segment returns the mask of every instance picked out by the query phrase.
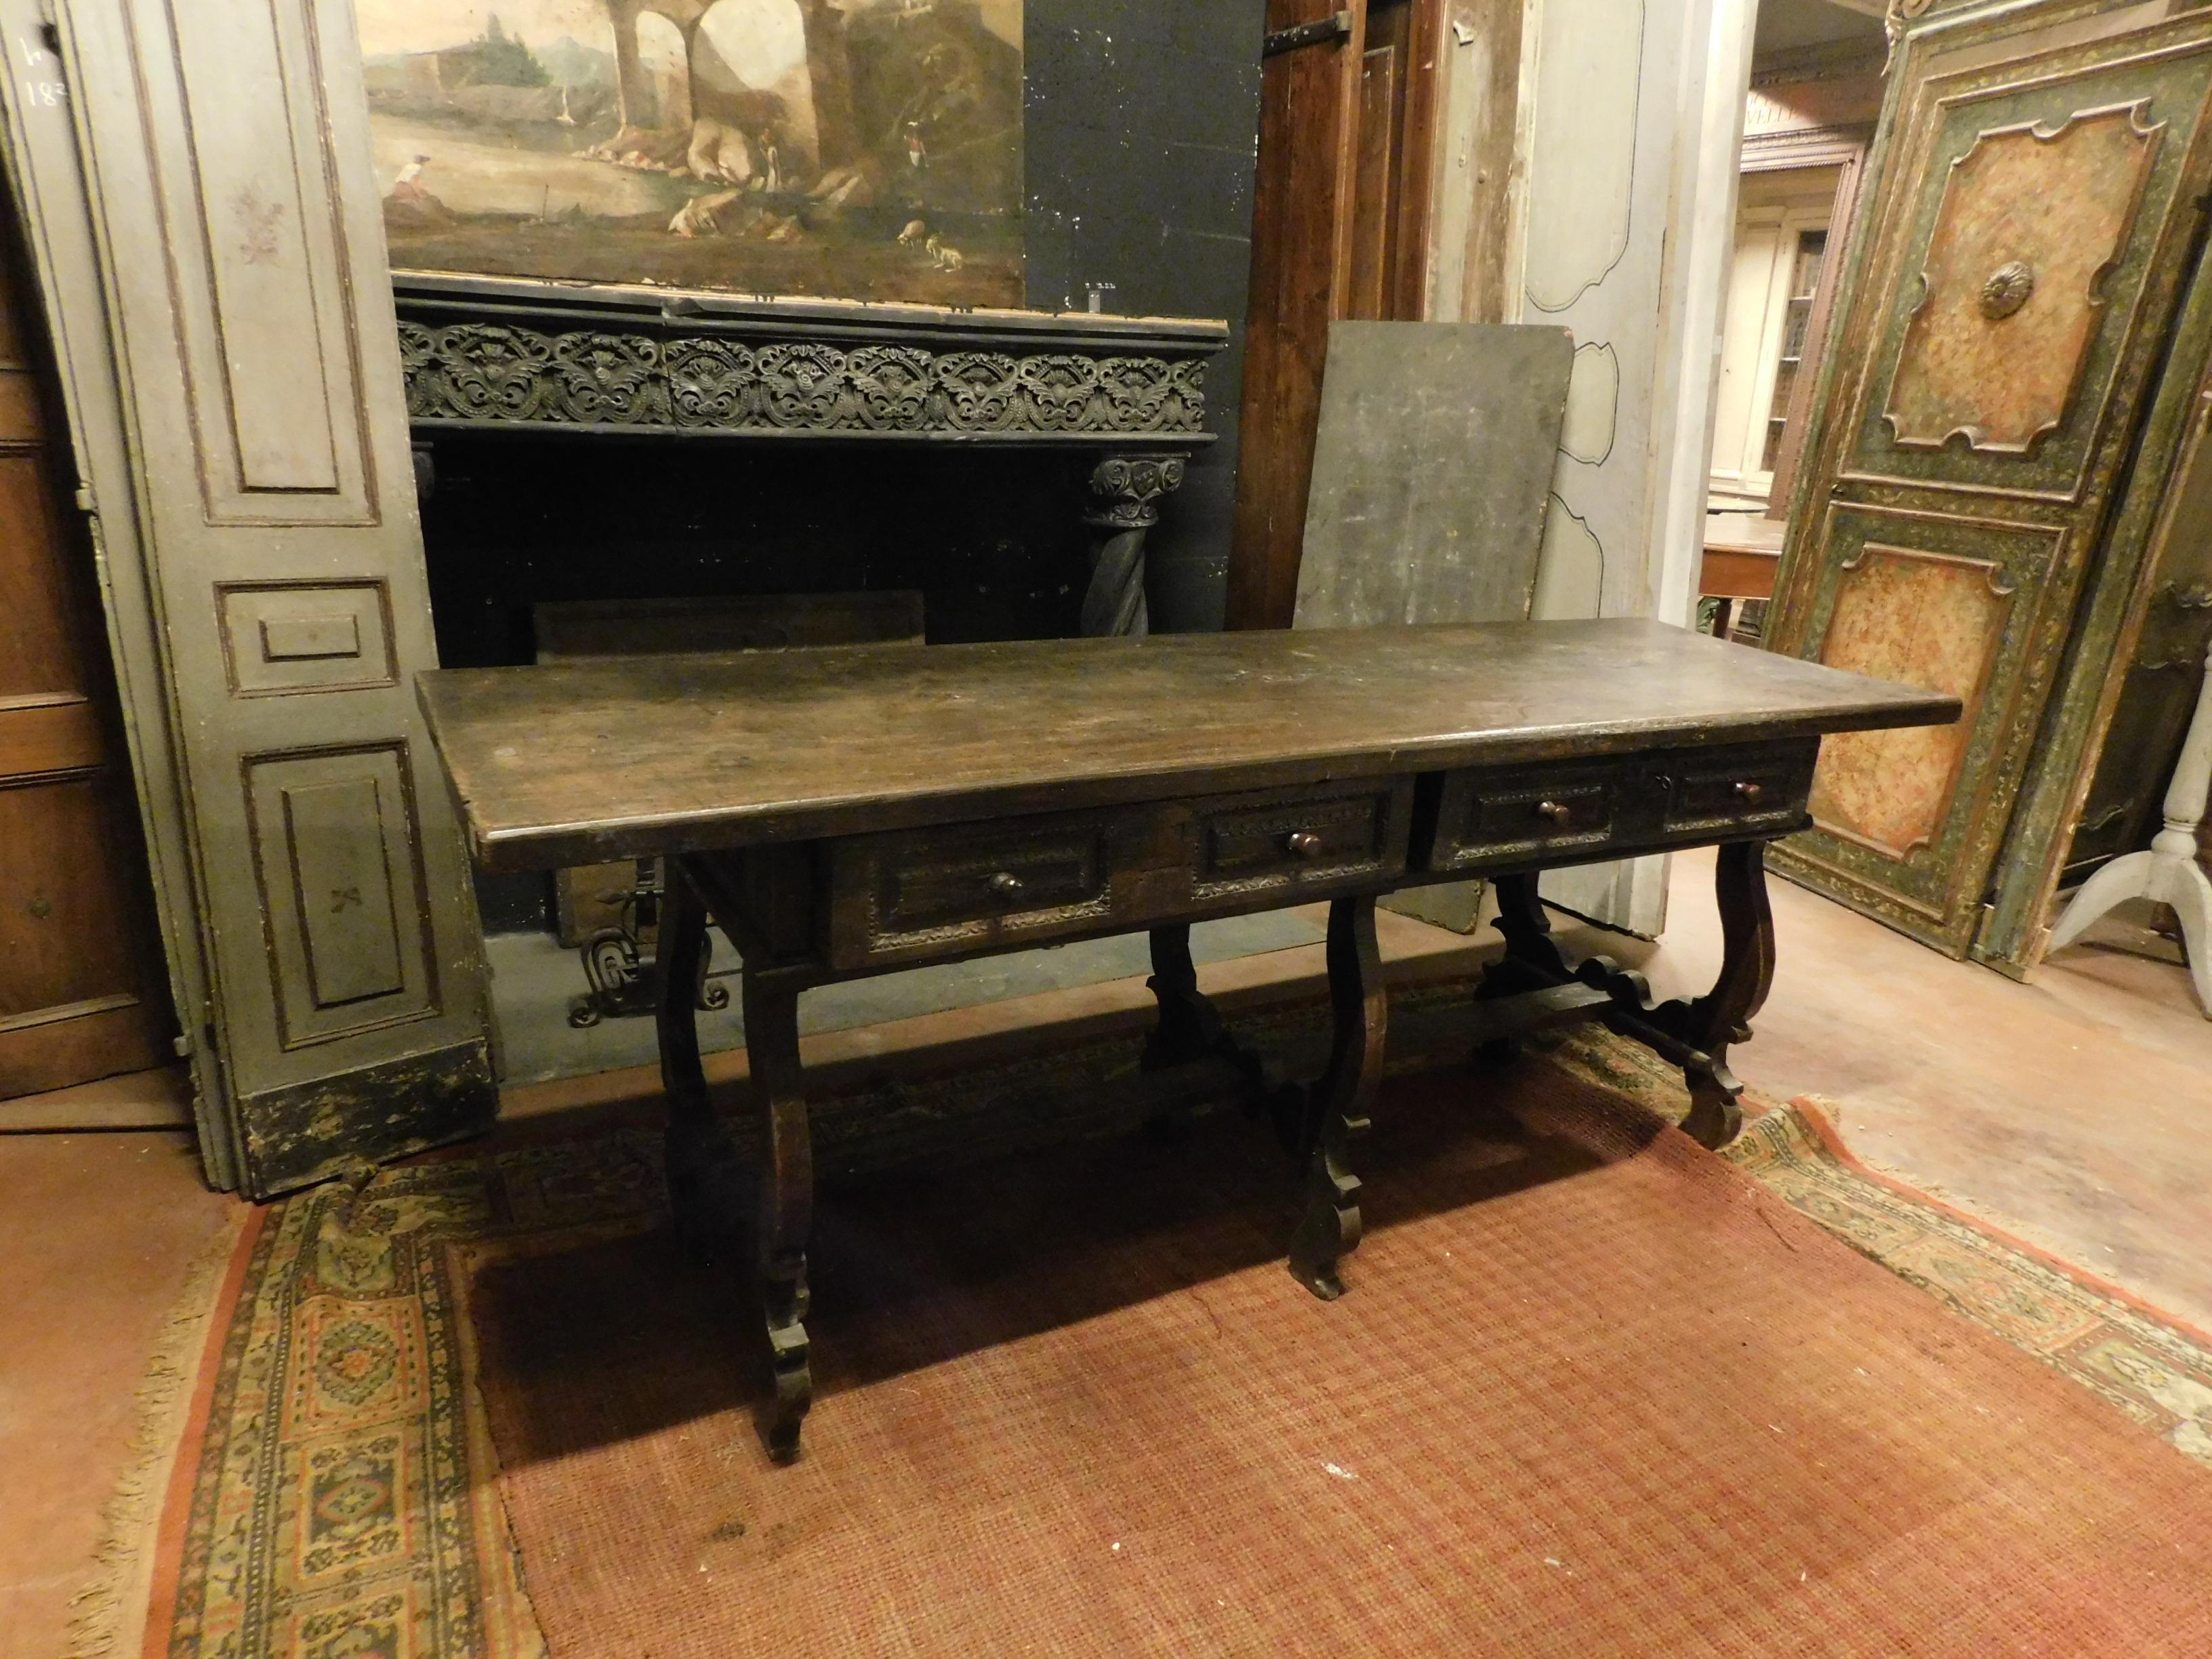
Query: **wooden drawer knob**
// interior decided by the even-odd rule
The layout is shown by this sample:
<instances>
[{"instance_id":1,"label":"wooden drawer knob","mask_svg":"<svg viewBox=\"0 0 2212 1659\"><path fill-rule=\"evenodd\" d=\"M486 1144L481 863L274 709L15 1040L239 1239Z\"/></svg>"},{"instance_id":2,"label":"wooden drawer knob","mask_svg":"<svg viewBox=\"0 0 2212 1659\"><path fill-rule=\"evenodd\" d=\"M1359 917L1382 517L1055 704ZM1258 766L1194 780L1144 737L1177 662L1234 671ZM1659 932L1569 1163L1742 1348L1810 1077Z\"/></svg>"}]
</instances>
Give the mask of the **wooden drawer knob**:
<instances>
[{"instance_id":1,"label":"wooden drawer knob","mask_svg":"<svg viewBox=\"0 0 2212 1659\"><path fill-rule=\"evenodd\" d=\"M1291 833L1287 838L1287 848L1291 854L1304 860L1313 861L1320 858L1324 849L1324 845L1322 836L1315 832L1301 830Z\"/></svg>"},{"instance_id":2,"label":"wooden drawer knob","mask_svg":"<svg viewBox=\"0 0 2212 1659\"><path fill-rule=\"evenodd\" d=\"M1020 878L1010 872L1002 871L991 875L988 885L993 894L1002 899L1011 899L1021 893L1024 884Z\"/></svg>"},{"instance_id":3,"label":"wooden drawer knob","mask_svg":"<svg viewBox=\"0 0 2212 1659\"><path fill-rule=\"evenodd\" d=\"M1565 827L1571 822L1572 813L1571 807L1565 803L1543 799L1535 807L1536 814L1555 825Z\"/></svg>"},{"instance_id":4,"label":"wooden drawer knob","mask_svg":"<svg viewBox=\"0 0 2212 1659\"><path fill-rule=\"evenodd\" d=\"M1746 781L1739 781L1734 786L1734 793L1748 805L1756 805L1763 797L1764 787L1759 783Z\"/></svg>"}]
</instances>

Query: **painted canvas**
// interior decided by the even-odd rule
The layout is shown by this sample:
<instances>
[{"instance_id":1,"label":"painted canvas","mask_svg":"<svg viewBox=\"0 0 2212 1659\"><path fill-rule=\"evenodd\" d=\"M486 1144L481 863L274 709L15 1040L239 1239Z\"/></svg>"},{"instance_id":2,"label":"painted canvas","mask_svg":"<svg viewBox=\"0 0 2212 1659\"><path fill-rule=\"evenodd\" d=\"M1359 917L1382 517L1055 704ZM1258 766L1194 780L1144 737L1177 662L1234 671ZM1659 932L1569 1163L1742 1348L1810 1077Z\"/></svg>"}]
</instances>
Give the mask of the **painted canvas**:
<instances>
[{"instance_id":1,"label":"painted canvas","mask_svg":"<svg viewBox=\"0 0 2212 1659\"><path fill-rule=\"evenodd\" d=\"M968 306L1018 307L1023 303L1022 0L356 0L374 138L392 265L401 269Z\"/></svg>"}]
</instances>

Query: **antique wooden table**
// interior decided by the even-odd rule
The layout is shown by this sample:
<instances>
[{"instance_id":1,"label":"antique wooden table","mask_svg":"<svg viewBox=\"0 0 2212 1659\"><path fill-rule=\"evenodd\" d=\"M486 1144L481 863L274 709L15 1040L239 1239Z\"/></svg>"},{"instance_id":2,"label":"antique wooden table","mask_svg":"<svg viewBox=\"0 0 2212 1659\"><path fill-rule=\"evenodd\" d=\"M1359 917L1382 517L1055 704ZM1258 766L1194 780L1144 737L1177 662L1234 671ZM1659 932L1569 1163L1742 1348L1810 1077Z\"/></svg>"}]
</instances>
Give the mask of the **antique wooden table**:
<instances>
[{"instance_id":1,"label":"antique wooden table","mask_svg":"<svg viewBox=\"0 0 2212 1659\"><path fill-rule=\"evenodd\" d=\"M1653 622L1626 620L1393 628L649 658L422 673L418 692L483 868L514 872L658 854L670 860L659 1021L672 1193L686 1230L714 1234L744 1208L728 1138L708 1108L692 1011L710 917L739 947L745 1036L764 1139L753 1232L777 1390L765 1425L772 1453L793 1456L811 1393L804 1317L813 1170L795 1014L803 990L845 979L1061 940L1148 928L1160 1018L1145 1063L1165 1089L1180 1074L1224 1075L1262 1090L1311 1189L1289 1255L1294 1275L1324 1298L1341 1293L1337 1263L1359 1240L1358 1182L1348 1161L1380 1072L1386 1013L1373 926L1376 896L1407 885L1480 875L1495 879L1508 951L1478 992L1504 1020L1597 1016L1683 1066L1695 1104L1686 1127L1715 1146L1740 1124L1728 1054L1766 993L1775 955L1761 860L1765 842L1802 828L1822 733L1954 720L1958 701L1734 646ZM1710 993L1653 1006L1642 981L1601 959L1571 964L1550 938L1534 884L1543 868L1716 843L1725 959ZM1188 943L1194 920L1330 899L1328 956L1334 1022L1332 1059L1310 1089L1276 1086L1198 991Z\"/></svg>"}]
</instances>

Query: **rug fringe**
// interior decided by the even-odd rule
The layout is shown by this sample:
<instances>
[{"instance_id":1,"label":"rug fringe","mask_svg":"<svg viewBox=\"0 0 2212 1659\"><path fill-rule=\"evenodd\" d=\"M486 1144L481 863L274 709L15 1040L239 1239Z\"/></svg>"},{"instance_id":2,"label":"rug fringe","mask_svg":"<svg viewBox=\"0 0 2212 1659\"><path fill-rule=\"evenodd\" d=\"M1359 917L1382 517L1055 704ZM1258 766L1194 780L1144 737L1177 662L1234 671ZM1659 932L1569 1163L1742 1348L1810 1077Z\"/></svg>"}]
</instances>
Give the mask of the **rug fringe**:
<instances>
[{"instance_id":1,"label":"rug fringe","mask_svg":"<svg viewBox=\"0 0 2212 1659\"><path fill-rule=\"evenodd\" d=\"M220 1290L246 1226L251 1211L244 1206L229 1216L194 1260L158 1334L143 1379L134 1395L136 1414L124 1468L101 1511L92 1577L72 1597L62 1659L120 1659L118 1648L133 1617L143 1617L144 1607L132 1607L132 1591L147 1565L148 1548L160 1523L181 1423L188 1411Z\"/></svg>"}]
</instances>

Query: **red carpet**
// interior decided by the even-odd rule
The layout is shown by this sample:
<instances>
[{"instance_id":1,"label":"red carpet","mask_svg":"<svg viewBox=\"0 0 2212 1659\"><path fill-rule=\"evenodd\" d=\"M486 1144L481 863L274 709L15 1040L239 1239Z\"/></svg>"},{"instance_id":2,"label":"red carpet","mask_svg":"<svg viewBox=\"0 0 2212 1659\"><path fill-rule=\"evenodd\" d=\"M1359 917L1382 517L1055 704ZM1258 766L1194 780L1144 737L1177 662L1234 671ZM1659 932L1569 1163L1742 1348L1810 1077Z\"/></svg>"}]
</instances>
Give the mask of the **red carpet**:
<instances>
[{"instance_id":1,"label":"red carpet","mask_svg":"<svg viewBox=\"0 0 2212 1659\"><path fill-rule=\"evenodd\" d=\"M818 1219L814 1332L819 1394L799 1465L770 1466L749 1420L763 1366L738 1287L685 1260L664 1232L592 1242L539 1233L481 1273L473 1294L483 1383L525 1583L555 1659L1052 1655L2064 1656L2212 1655L2212 1477L2089 1395L1830 1237L1735 1170L1603 1091L1535 1062L1499 1081L1456 1071L1387 1084L1363 1156L1370 1231L1338 1304L1313 1301L1279 1265L1296 1206L1290 1172L1252 1125L1224 1114L1174 1147L1121 1137L826 1194Z\"/></svg>"}]
</instances>

